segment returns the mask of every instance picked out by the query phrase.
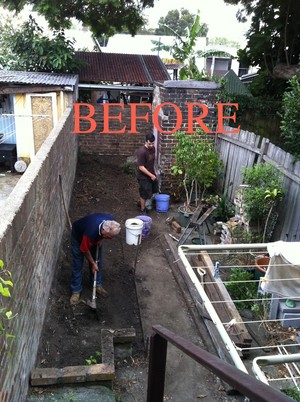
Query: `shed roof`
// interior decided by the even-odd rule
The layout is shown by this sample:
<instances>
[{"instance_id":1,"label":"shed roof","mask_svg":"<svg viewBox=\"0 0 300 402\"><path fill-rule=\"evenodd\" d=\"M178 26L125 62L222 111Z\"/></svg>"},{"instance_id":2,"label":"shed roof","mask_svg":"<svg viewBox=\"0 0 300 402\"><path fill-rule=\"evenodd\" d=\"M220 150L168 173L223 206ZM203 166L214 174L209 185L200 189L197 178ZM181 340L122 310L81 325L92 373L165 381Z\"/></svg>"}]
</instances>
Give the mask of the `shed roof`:
<instances>
[{"instance_id":1,"label":"shed roof","mask_svg":"<svg viewBox=\"0 0 300 402\"><path fill-rule=\"evenodd\" d=\"M0 84L6 83L17 84L39 85L48 86L75 86L78 81L78 75L40 72L14 71L0 70Z\"/></svg>"},{"instance_id":2,"label":"shed roof","mask_svg":"<svg viewBox=\"0 0 300 402\"><path fill-rule=\"evenodd\" d=\"M151 55L124 54L114 53L89 52L76 52L76 56L87 63L79 69L79 78L80 82L103 82L137 84L153 84L154 81L161 82L171 79L166 68L159 56Z\"/></svg>"},{"instance_id":3,"label":"shed roof","mask_svg":"<svg viewBox=\"0 0 300 402\"><path fill-rule=\"evenodd\" d=\"M233 70L229 70L224 76L226 80L226 89L229 94L235 94L252 96L251 92L250 92L246 86L239 78Z\"/></svg>"}]
</instances>

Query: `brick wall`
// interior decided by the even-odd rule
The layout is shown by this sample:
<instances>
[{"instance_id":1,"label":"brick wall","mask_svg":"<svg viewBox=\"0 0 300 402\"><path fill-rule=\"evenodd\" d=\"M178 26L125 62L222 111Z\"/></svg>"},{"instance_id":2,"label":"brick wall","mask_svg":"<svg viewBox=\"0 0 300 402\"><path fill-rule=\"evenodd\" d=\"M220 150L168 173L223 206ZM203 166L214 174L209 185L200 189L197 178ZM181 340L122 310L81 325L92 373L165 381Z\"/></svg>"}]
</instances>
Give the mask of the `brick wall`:
<instances>
[{"instance_id":1,"label":"brick wall","mask_svg":"<svg viewBox=\"0 0 300 402\"><path fill-rule=\"evenodd\" d=\"M178 131L187 131L188 127L188 115L186 103L198 103L206 105L208 109L208 113L207 117L203 119L203 123L208 127L210 131L216 131L217 121L217 110L215 106L218 96L220 92L219 85L213 82L197 81L170 81L162 85L158 85L154 90L153 108L162 103L172 103L177 105L181 112L182 118L182 123ZM171 175L171 167L175 162L173 152L173 148L176 143L173 135L158 133L159 138L158 145L158 162L163 172L162 185L162 191L171 194L178 194L178 179ZM159 118L159 124L162 130L160 131L172 131L176 125L179 117L176 113L175 108L170 105L163 108L163 112ZM193 129L196 130L200 128L198 122L193 122ZM202 115L202 110L199 108L198 112ZM196 116L197 109L192 113Z\"/></svg>"},{"instance_id":2,"label":"brick wall","mask_svg":"<svg viewBox=\"0 0 300 402\"><path fill-rule=\"evenodd\" d=\"M124 110L119 107L112 107L109 112L110 116L118 116L121 112L121 122L116 119L110 119L109 126L109 131L113 131L115 132L121 130L125 127L125 132L121 134L111 134L107 131L103 133L104 127L104 121L103 104L93 104L95 112L93 119L96 123L96 128L92 133L86 134L79 134L79 143L80 151L88 153L96 153L102 155L124 155L130 156L134 155L136 149L144 143L146 133L153 133L152 117L152 113L150 109L142 104L137 108L137 114L143 116L141 115L149 114L148 122L143 119L136 119L136 131L139 133L129 133L133 130L132 123L131 109L129 105L124 105ZM80 129L83 131L88 131L90 127L90 122L86 120L81 119ZM80 113L82 116L89 111L87 108L82 107Z\"/></svg>"},{"instance_id":3,"label":"brick wall","mask_svg":"<svg viewBox=\"0 0 300 402\"><path fill-rule=\"evenodd\" d=\"M120 130L126 125L126 131L122 134L115 134L103 133L104 121L103 104L93 104L94 113L92 117L96 122L96 128L91 134L79 134L79 141L80 151L107 155L111 154L116 155L126 155L130 156L134 155L136 149L144 143L145 135L148 133L154 132L158 138L157 144L158 158L158 162L160 167L163 172L161 191L171 194L178 189L178 180L170 174L170 169L174 161L172 150L175 144L174 135L167 135L160 132L153 127L152 118L152 112L147 108L142 106L137 110L137 114L142 115L149 113L149 117L148 122L138 119L136 126L139 134L130 134L131 126L131 110L129 105L124 105L124 109L112 107L109 114L115 116L122 114L122 123L112 118L110 122L109 130L113 131ZM166 102L176 104L180 110L182 115L182 123L179 129L186 132L188 126L188 116L186 103L198 103L206 105L209 111L207 117L203 119L203 123L212 131L216 130L217 121L215 104L220 91L219 85L213 82L192 81L167 81L163 84L157 84L154 86L152 110L162 103ZM162 131L172 131L176 126L178 119L175 109L170 105L163 108L158 115L158 124ZM87 131L90 127L90 121L80 120L80 130ZM82 107L80 111L80 115L88 114L91 111ZM193 129L199 128L198 122L193 122ZM199 107L198 113L202 115L202 111ZM194 110L194 115L198 112Z\"/></svg>"},{"instance_id":4,"label":"brick wall","mask_svg":"<svg viewBox=\"0 0 300 402\"><path fill-rule=\"evenodd\" d=\"M47 305L49 293L65 224L65 216L59 182L59 175L62 176L65 198L68 206L70 200L76 169L78 142L76 136L70 134L73 128L73 114L70 107L65 113L61 121L48 137L9 197L6 204L0 213L0 258L5 262L5 266L11 271L14 284L9 308L18 315L11 321L9 332L16 336L11 348L11 357L6 353L1 352L0 389L0 401L20 402L25 401L29 385L30 372L34 366Z\"/></svg>"}]
</instances>

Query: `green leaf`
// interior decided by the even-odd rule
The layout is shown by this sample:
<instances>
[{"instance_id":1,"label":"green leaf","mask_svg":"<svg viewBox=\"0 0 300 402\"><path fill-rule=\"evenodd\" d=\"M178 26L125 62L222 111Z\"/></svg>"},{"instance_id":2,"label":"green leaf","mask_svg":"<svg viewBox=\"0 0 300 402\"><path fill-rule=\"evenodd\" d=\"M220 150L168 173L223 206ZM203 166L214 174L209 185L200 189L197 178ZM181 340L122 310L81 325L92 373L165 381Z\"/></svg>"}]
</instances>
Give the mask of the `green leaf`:
<instances>
[{"instance_id":1,"label":"green leaf","mask_svg":"<svg viewBox=\"0 0 300 402\"><path fill-rule=\"evenodd\" d=\"M12 311L7 311L5 314L8 319L11 319L13 315Z\"/></svg>"},{"instance_id":2,"label":"green leaf","mask_svg":"<svg viewBox=\"0 0 300 402\"><path fill-rule=\"evenodd\" d=\"M0 278L1 282L5 285L7 285L13 287L13 282L9 280L4 280L1 276Z\"/></svg>"},{"instance_id":3,"label":"green leaf","mask_svg":"<svg viewBox=\"0 0 300 402\"><path fill-rule=\"evenodd\" d=\"M2 286L1 282L0 284L0 294L5 297L11 297L11 295L8 288Z\"/></svg>"}]
</instances>

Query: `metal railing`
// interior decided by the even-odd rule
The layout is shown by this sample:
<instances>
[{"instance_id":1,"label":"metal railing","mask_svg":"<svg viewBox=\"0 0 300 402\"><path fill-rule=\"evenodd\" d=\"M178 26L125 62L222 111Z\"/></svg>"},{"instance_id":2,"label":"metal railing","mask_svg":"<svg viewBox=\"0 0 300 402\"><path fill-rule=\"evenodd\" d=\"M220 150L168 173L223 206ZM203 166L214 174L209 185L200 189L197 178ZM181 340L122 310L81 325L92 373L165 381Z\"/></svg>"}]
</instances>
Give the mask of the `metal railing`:
<instances>
[{"instance_id":1,"label":"metal railing","mask_svg":"<svg viewBox=\"0 0 300 402\"><path fill-rule=\"evenodd\" d=\"M159 325L152 326L154 332L151 336L150 341L149 367L148 378L147 402L163 402L164 394L167 352L167 344L169 342L228 384L243 395L256 402L287 402L293 400L280 392L238 369L214 355L197 346Z\"/></svg>"}]
</instances>

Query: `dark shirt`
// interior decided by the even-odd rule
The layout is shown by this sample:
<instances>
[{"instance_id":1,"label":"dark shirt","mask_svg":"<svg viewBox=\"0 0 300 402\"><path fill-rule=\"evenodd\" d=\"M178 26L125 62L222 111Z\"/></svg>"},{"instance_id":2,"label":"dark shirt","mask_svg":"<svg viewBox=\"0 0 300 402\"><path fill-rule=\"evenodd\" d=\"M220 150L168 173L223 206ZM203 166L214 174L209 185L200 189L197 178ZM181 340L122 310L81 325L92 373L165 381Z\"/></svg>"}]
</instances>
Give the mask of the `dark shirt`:
<instances>
[{"instance_id":1,"label":"dark shirt","mask_svg":"<svg viewBox=\"0 0 300 402\"><path fill-rule=\"evenodd\" d=\"M80 219L74 222L72 226L72 235L80 244L80 252L86 253L92 246L96 244L98 240L100 240L101 236L99 233L99 226L103 221L108 220L116 220L113 216L109 214L91 214Z\"/></svg>"},{"instance_id":2,"label":"dark shirt","mask_svg":"<svg viewBox=\"0 0 300 402\"><path fill-rule=\"evenodd\" d=\"M137 159L137 179L149 179L149 176L145 174L139 170L139 166L144 166L147 170L153 174L155 174L154 163L155 165L155 148L149 149L144 146L140 148L139 148L136 153Z\"/></svg>"}]
</instances>

